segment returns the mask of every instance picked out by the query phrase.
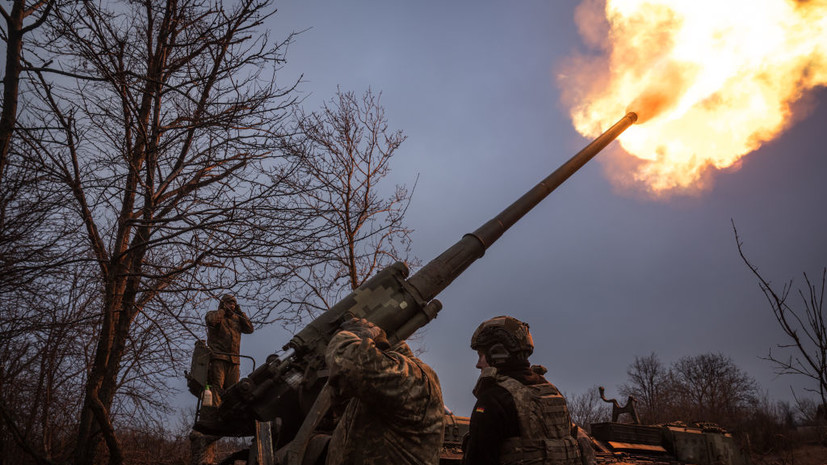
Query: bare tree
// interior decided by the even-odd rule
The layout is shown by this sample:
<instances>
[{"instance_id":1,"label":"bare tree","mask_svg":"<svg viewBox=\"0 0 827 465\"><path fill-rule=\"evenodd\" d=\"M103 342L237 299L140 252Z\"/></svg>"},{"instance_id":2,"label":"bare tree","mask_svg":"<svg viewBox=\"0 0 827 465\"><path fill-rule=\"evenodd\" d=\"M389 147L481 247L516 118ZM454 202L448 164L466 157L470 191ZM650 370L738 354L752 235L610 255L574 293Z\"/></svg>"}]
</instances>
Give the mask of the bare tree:
<instances>
[{"instance_id":1,"label":"bare tree","mask_svg":"<svg viewBox=\"0 0 827 465\"><path fill-rule=\"evenodd\" d=\"M580 394L566 395L568 409L573 421L588 432L591 432L590 427L592 423L606 422L610 420L611 409L610 405L603 402L600 398L599 390L598 386L593 386L584 393Z\"/></svg>"},{"instance_id":2,"label":"bare tree","mask_svg":"<svg viewBox=\"0 0 827 465\"><path fill-rule=\"evenodd\" d=\"M88 333L89 321L81 316L88 301L81 269L61 269L62 254L53 248L57 239L68 232L52 221L56 206L62 202L61 196L42 182L43 171L20 142L19 113L27 113L25 95L30 74L47 60L38 48L48 34L52 10L64 3L57 0L12 0L9 8L0 4L0 14L3 18L0 36L5 46L2 110L0 114L0 296L0 432L0 463L23 463L27 459L40 463L65 460L73 442L67 433L72 430L85 364L81 342Z\"/></svg>"},{"instance_id":3,"label":"bare tree","mask_svg":"<svg viewBox=\"0 0 827 465\"><path fill-rule=\"evenodd\" d=\"M406 261L410 266L418 263L409 257L411 229L404 225L403 219L412 194L402 185L384 193L380 182L390 173L390 162L396 151L406 138L401 131L390 131L379 96L369 89L359 99L354 92L337 91L335 97L324 103L320 110L309 114L300 109L295 112L295 136L288 141L289 151L301 155L298 190L303 203L318 214L317 226L325 233L311 265L297 274L298 281L294 288L293 303L311 315L327 309L377 271L396 261Z\"/></svg>"},{"instance_id":4,"label":"bare tree","mask_svg":"<svg viewBox=\"0 0 827 465\"><path fill-rule=\"evenodd\" d=\"M37 54L38 46L43 40L53 8L58 8L59 0L12 0L10 9L0 4L0 14L4 20L0 24L0 38L5 44L2 111L0 111L0 293L8 297L9 293L13 294L22 286L27 286L54 267L56 257L51 252L51 242L43 238L39 230L51 213L51 207L59 200L54 193L40 184L40 173L15 138L18 133L21 93L26 91L26 76L35 62L42 64L43 58ZM0 306L4 303L15 305L13 298L6 298Z\"/></svg>"},{"instance_id":5,"label":"bare tree","mask_svg":"<svg viewBox=\"0 0 827 465\"><path fill-rule=\"evenodd\" d=\"M52 248L61 252L64 267L92 268L86 277L94 292L81 317L89 322L84 354L82 398L73 463L93 464L104 441L110 464L123 463L124 457L116 432L117 415L163 402L165 380L173 375L193 328L202 321L199 306L227 288L254 305L257 321L269 320L280 308L280 282L293 271L290 262L317 248L310 213L294 201L295 183L283 182L296 168L296 163L279 149L283 122L294 102L291 85L279 87L275 78L292 35L274 44L260 27L275 12L269 0L242 0L228 4L207 0L145 0L134 2L74 2L54 12L42 54L54 62L30 71L36 85L16 135L30 158L42 189L67 199L48 210L48 227L40 231ZM69 285L58 280L56 289L65 290Z\"/></svg>"},{"instance_id":6,"label":"bare tree","mask_svg":"<svg viewBox=\"0 0 827 465\"><path fill-rule=\"evenodd\" d=\"M627 370L628 382L620 386L619 391L622 396L633 396L637 399L641 421L646 424L655 424L667 421L666 400L669 389L669 371L662 363L656 354L653 352L643 357L636 356L634 361Z\"/></svg>"},{"instance_id":7,"label":"bare tree","mask_svg":"<svg viewBox=\"0 0 827 465\"><path fill-rule=\"evenodd\" d=\"M793 280L783 283L780 289L774 287L745 256L743 245L733 221L733 229L739 254L746 265L756 277L777 321L787 338L787 342L776 345L782 352L790 355L775 355L770 348L766 359L775 365L778 374L802 375L813 380L818 387L805 389L818 395L822 405L827 406L827 325L825 321L824 307L825 283L827 283L827 267L823 268L820 283L811 281L808 275L804 273L804 286L795 290L800 299L798 307L788 301L793 288Z\"/></svg>"},{"instance_id":8,"label":"bare tree","mask_svg":"<svg viewBox=\"0 0 827 465\"><path fill-rule=\"evenodd\" d=\"M70 456L74 442L73 434L83 390L83 376L88 359L84 353L91 329L88 313L94 290L82 287L90 283L83 275L85 270L78 269L73 277L65 276L70 292L53 292L29 295L24 305L4 305L4 316L0 322L0 437L0 459L5 463L27 463L26 456L36 463L64 462ZM62 291L61 284L53 281L53 290ZM13 302L24 302L17 299L12 295Z\"/></svg>"},{"instance_id":9,"label":"bare tree","mask_svg":"<svg viewBox=\"0 0 827 465\"><path fill-rule=\"evenodd\" d=\"M719 353L702 354L680 358L669 367L665 367L653 351L649 356L635 358L627 371L628 381L619 388L621 394L634 396L637 400L642 423L655 424L677 421L692 422L712 422L731 429L740 428L749 417L758 400L758 386L754 379L736 365L731 358Z\"/></svg>"},{"instance_id":10,"label":"bare tree","mask_svg":"<svg viewBox=\"0 0 827 465\"><path fill-rule=\"evenodd\" d=\"M12 138L16 124L18 111L18 98L20 90L20 76L23 69L23 56L24 36L32 33L44 24L55 2L46 0L13 0L10 11L0 4L0 13L5 21L5 27L2 31L2 38L6 46L6 51L3 81L3 105L0 114L0 187L3 180L8 157L12 142Z\"/></svg>"},{"instance_id":11,"label":"bare tree","mask_svg":"<svg viewBox=\"0 0 827 465\"><path fill-rule=\"evenodd\" d=\"M728 428L734 428L747 417L747 413L757 400L758 386L754 379L735 365L732 359L722 354L710 353L684 357L674 363L670 370L670 411L675 421L679 419L696 422L714 422Z\"/></svg>"},{"instance_id":12,"label":"bare tree","mask_svg":"<svg viewBox=\"0 0 827 465\"><path fill-rule=\"evenodd\" d=\"M749 445L752 452L761 454L772 450L776 450L780 447L787 447L795 441L790 433L794 430L793 413L790 404L772 401L764 394L758 400L747 416L738 433L745 433L749 439Z\"/></svg>"}]
</instances>

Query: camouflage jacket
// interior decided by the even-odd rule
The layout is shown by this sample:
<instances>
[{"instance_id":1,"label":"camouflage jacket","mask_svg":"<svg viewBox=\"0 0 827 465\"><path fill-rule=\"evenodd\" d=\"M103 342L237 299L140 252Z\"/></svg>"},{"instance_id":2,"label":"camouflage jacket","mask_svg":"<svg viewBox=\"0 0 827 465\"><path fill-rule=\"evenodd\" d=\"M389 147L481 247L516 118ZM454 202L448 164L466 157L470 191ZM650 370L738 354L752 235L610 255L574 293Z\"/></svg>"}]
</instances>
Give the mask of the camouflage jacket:
<instances>
[{"instance_id":1,"label":"camouflage jacket","mask_svg":"<svg viewBox=\"0 0 827 465\"><path fill-rule=\"evenodd\" d=\"M326 360L331 372L330 380L339 398L350 398L331 438L327 460L327 465L352 464L376 465L381 464L438 464L443 435L444 408L441 391L436 373L426 364L414 356L409 347L403 342L386 351L379 350L372 339L361 339L349 331L341 331L332 338L327 348Z\"/></svg>"},{"instance_id":2,"label":"camouflage jacket","mask_svg":"<svg viewBox=\"0 0 827 465\"><path fill-rule=\"evenodd\" d=\"M215 310L207 313L205 317L207 328L207 344L213 352L212 358L214 359L227 361L236 364L240 363L238 355L226 355L229 354L239 354L241 333L250 334L254 329L248 317L242 311L238 314L229 311ZM220 354L215 352L223 352L227 354Z\"/></svg>"}]
</instances>

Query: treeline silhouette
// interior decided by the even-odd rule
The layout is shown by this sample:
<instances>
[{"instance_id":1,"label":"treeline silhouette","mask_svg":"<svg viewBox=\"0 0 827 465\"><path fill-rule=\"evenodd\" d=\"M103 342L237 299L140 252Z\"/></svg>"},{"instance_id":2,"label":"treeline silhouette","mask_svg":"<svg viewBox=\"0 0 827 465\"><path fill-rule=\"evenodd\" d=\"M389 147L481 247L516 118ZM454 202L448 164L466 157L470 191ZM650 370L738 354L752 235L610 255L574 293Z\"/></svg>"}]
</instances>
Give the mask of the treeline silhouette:
<instances>
[{"instance_id":1,"label":"treeline silhouette","mask_svg":"<svg viewBox=\"0 0 827 465\"><path fill-rule=\"evenodd\" d=\"M728 357L718 352L682 357L667 367L654 352L637 358L628 366L626 382L605 391L610 399L615 392L620 405L626 403L629 395L635 398L638 413L643 424L686 423L714 423L733 433L741 446L750 450L757 464L764 457L773 456L776 463L791 463L792 459L779 461L778 456L790 455L795 448L813 444L827 445L827 425L816 401L800 398L794 403L772 400L762 394L759 384ZM13 380L17 388L0 390L3 417L16 418L17 422L0 422L0 464L50 464L67 463L71 460L78 412L82 397L77 389L50 389L37 383L48 376L34 369L24 377ZM128 415L113 415L125 463L137 465L150 464L187 464L189 460L189 435L193 413L181 413L171 426L169 412L146 409L141 412L132 409ZM588 430L589 424L610 421L611 405L602 401L596 386L583 393L568 394L568 400L573 420ZM249 439L226 439L219 443L218 457L226 456L243 447ZM95 463L108 463L109 457L102 446ZM8 427L20 423L24 427L15 431ZM629 416L621 416L618 421L631 422ZM8 379L0 379L0 386L8 386Z\"/></svg>"},{"instance_id":2,"label":"treeline silhouette","mask_svg":"<svg viewBox=\"0 0 827 465\"><path fill-rule=\"evenodd\" d=\"M738 367L730 357L720 353L709 353L682 357L667 367L655 353L644 356L637 356L627 369L627 381L617 387L617 402L622 405L633 398L642 424L687 424L712 423L733 433L741 447L748 449L757 461L762 456L773 455L807 444L827 444L827 425L818 402L811 398L797 397L793 403L769 399L754 378ZM611 406L600 399L599 388L595 386L586 392L570 395L568 401L574 421L586 428L591 424L609 421L611 417ZM631 422L630 416L621 416L618 421Z\"/></svg>"}]
</instances>

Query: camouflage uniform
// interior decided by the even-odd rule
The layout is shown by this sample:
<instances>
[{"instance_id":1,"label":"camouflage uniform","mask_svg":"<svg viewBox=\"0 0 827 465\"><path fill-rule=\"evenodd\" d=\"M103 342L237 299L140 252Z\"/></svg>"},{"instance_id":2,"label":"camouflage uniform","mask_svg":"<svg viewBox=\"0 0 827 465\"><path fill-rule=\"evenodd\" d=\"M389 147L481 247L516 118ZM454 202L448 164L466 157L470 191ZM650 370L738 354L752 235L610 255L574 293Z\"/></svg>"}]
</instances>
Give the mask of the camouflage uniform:
<instances>
[{"instance_id":1,"label":"camouflage uniform","mask_svg":"<svg viewBox=\"0 0 827 465\"><path fill-rule=\"evenodd\" d=\"M205 317L207 328L207 344L213 352L211 358L208 376L208 384L220 395L227 387L238 382L240 376L239 369L239 358L241 333L250 334L254 329L248 317L240 310L232 297L225 295L222 299L218 310L208 312ZM236 311L226 308L230 299Z\"/></svg>"},{"instance_id":2,"label":"camouflage uniform","mask_svg":"<svg viewBox=\"0 0 827 465\"><path fill-rule=\"evenodd\" d=\"M437 376L431 368L413 355L409 347L403 342L386 351L378 349L373 339L361 338L352 332L344 330L335 335L327 346L326 361L331 370L331 383L336 389L337 396L351 398L331 438L327 460L327 465L352 464L378 465L383 464L438 464L444 430L443 426L444 406Z\"/></svg>"},{"instance_id":3,"label":"camouflage uniform","mask_svg":"<svg viewBox=\"0 0 827 465\"><path fill-rule=\"evenodd\" d=\"M227 294L221 297L218 310L206 312L205 320L207 327L207 344L212 352L207 378L207 383L210 387L215 405L220 404L220 397L226 388L238 381L240 377L239 364L240 343L241 333L250 334L254 329L249 319L239 307L234 296ZM190 441L190 465L203 465L214 464L216 460L216 442L220 437L200 433L196 431L192 431L189 437Z\"/></svg>"}]
</instances>

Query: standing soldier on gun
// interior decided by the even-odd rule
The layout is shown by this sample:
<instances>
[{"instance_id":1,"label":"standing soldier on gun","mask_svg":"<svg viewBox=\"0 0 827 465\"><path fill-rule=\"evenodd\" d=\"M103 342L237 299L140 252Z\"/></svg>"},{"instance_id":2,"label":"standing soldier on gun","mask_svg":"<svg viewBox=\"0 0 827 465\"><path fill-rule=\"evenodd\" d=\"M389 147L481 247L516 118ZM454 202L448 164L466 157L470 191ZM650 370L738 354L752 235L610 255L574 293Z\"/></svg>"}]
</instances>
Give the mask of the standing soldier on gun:
<instances>
[{"instance_id":1,"label":"standing soldier on gun","mask_svg":"<svg viewBox=\"0 0 827 465\"><path fill-rule=\"evenodd\" d=\"M241 333L248 334L252 333L254 329L248 317L240 308L234 296L230 294L226 294L221 297L218 310L208 312L205 317L207 328L207 344L211 351L211 357L208 378L208 383L219 400L225 389L238 382L240 376L239 363L240 343Z\"/></svg>"},{"instance_id":2,"label":"standing soldier on gun","mask_svg":"<svg viewBox=\"0 0 827 465\"><path fill-rule=\"evenodd\" d=\"M254 329L249 319L239 306L234 296L230 294L225 294L220 298L219 309L207 312L205 319L207 327L207 344L211 353L207 379L207 384L210 388L213 396L213 405L217 406L220 402L220 397L229 386L238 382L240 376L239 363L240 343L241 333L248 334L252 333ZM189 436L191 454L190 465L210 465L215 463L216 459L215 443L220 436L206 435L193 430Z\"/></svg>"},{"instance_id":3,"label":"standing soldier on gun","mask_svg":"<svg viewBox=\"0 0 827 465\"><path fill-rule=\"evenodd\" d=\"M534 347L528 325L510 316L499 316L482 323L473 334L470 347L478 352L479 358L476 367L482 371L474 390L477 401L470 419L469 434L464 450L463 465L491 464L496 465L529 463L541 465L581 465L577 441L572 435L573 427L565 400L556 387L547 381L542 375L545 371L544 367L530 365L528 359Z\"/></svg>"}]
</instances>

